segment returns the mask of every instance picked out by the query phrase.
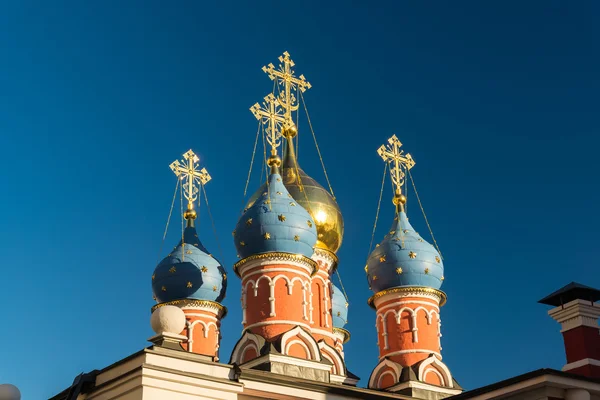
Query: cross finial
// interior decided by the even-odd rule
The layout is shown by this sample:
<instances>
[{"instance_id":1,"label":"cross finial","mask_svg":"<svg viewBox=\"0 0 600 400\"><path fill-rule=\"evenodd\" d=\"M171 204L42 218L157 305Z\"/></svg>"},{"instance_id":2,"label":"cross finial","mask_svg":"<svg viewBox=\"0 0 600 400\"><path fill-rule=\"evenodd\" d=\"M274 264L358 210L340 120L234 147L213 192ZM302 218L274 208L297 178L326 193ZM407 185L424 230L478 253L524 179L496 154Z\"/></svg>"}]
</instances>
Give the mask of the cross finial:
<instances>
[{"instance_id":1,"label":"cross finial","mask_svg":"<svg viewBox=\"0 0 600 400\"><path fill-rule=\"evenodd\" d=\"M286 121L286 119L281 107L280 101L271 93L265 97L262 107L258 102L249 109L257 119L261 121L263 125L267 125L266 131L267 135L267 140L271 147L271 155L276 156L280 143L282 128Z\"/></svg>"},{"instance_id":2,"label":"cross finial","mask_svg":"<svg viewBox=\"0 0 600 400\"><path fill-rule=\"evenodd\" d=\"M170 164L170 168L181 181L184 196L188 201L188 211L192 211L194 201L198 198L199 188L200 185L204 186L208 182L211 180L211 176L207 172L206 168L199 169L198 164L199 158L191 149L183 154L183 160L176 160Z\"/></svg>"},{"instance_id":3,"label":"cross finial","mask_svg":"<svg viewBox=\"0 0 600 400\"><path fill-rule=\"evenodd\" d=\"M415 162L410 154L405 154L403 150L400 150L402 144L394 134L388 141L388 145L382 145L377 151L379 155L386 163L390 164L390 172L395 189L394 204L398 205L406 203L406 198L401 191L405 181L405 171L410 170L415 164Z\"/></svg>"},{"instance_id":4,"label":"cross finial","mask_svg":"<svg viewBox=\"0 0 600 400\"><path fill-rule=\"evenodd\" d=\"M283 86L283 91L280 91L279 96L280 105L284 108L285 112L286 124L293 125L292 112L298 109L299 105L295 93L298 89L303 92L311 88L311 84L307 81L303 75L295 78L293 68L295 64L286 50L279 58L280 63L277 69L271 62L268 66L263 66L262 70L267 73L271 80L277 79L277 83Z\"/></svg>"}]
</instances>

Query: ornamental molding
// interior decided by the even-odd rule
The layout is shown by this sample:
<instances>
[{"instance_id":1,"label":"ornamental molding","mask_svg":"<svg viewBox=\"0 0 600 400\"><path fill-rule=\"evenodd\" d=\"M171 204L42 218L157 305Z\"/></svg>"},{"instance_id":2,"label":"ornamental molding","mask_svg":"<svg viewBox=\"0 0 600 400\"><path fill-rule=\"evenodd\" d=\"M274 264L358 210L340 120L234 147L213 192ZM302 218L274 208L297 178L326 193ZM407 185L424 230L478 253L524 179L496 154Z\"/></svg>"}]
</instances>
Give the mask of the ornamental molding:
<instances>
[{"instance_id":1,"label":"ornamental molding","mask_svg":"<svg viewBox=\"0 0 600 400\"><path fill-rule=\"evenodd\" d=\"M217 318L224 318L227 314L227 308L224 306L216 302L207 300L187 299L180 299L167 302L160 303L155 305L151 308L151 312L153 312L157 309L164 306L168 305L172 305L181 308L202 310L205 311L212 312L217 315Z\"/></svg>"},{"instance_id":2,"label":"ornamental molding","mask_svg":"<svg viewBox=\"0 0 600 400\"><path fill-rule=\"evenodd\" d=\"M248 268L259 266L263 266L275 264L285 264L285 263L307 269L312 277L317 272L318 268L317 263L312 259L300 254L296 254L281 252L271 252L267 253L252 255L236 262L233 267L234 271L240 278L243 274L242 268L244 271Z\"/></svg>"},{"instance_id":3,"label":"ornamental molding","mask_svg":"<svg viewBox=\"0 0 600 400\"><path fill-rule=\"evenodd\" d=\"M316 247L314 250L314 253L311 258L318 263L320 260L326 267L326 271L327 273L335 271L339 262L339 260L336 254L328 250Z\"/></svg>"},{"instance_id":4,"label":"ornamental molding","mask_svg":"<svg viewBox=\"0 0 600 400\"><path fill-rule=\"evenodd\" d=\"M376 308L380 304L391 299L392 297L387 295L396 295L394 297L422 297L432 299L439 303L440 307L445 304L447 299L446 294L442 291L428 287L414 287L398 287L384 290L377 293L368 299L368 303L372 308Z\"/></svg>"},{"instance_id":5,"label":"ornamental molding","mask_svg":"<svg viewBox=\"0 0 600 400\"><path fill-rule=\"evenodd\" d=\"M334 335L342 340L343 344L347 343L350 340L351 336L350 332L348 330L341 328L334 327L333 330Z\"/></svg>"},{"instance_id":6,"label":"ornamental molding","mask_svg":"<svg viewBox=\"0 0 600 400\"><path fill-rule=\"evenodd\" d=\"M570 302L562 306L557 307L548 311L548 314L554 319L561 324L562 327L561 332L565 332L580 326L585 326L598 329L598 319L600 316L600 306L595 303L578 299Z\"/></svg>"}]
</instances>

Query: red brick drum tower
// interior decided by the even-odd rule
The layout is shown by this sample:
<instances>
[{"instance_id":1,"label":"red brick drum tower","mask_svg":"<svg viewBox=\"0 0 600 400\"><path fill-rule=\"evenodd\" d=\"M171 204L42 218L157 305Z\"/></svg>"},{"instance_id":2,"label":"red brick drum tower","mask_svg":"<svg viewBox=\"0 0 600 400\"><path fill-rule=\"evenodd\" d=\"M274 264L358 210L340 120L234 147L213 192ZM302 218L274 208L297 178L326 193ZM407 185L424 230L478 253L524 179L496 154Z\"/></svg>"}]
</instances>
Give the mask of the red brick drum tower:
<instances>
[{"instance_id":1,"label":"red brick drum tower","mask_svg":"<svg viewBox=\"0 0 600 400\"><path fill-rule=\"evenodd\" d=\"M406 197L401 192L407 171L415 165L411 156L400 150L401 144L395 135L388 140L389 145L380 147L378 154L390 165L389 169L395 189L393 201L395 208L395 216L390 230L370 255L365 269L370 287L375 292L368 302L376 311L376 326L380 360L369 378L369 388L386 390L420 398L435 399L448 397L462 391L453 378L447 366L442 362L441 347L441 330L440 307L446 302L446 295L439 290L444 279L444 271L440 253L436 248L425 241L414 229L409 222L405 210Z\"/></svg>"}]
</instances>

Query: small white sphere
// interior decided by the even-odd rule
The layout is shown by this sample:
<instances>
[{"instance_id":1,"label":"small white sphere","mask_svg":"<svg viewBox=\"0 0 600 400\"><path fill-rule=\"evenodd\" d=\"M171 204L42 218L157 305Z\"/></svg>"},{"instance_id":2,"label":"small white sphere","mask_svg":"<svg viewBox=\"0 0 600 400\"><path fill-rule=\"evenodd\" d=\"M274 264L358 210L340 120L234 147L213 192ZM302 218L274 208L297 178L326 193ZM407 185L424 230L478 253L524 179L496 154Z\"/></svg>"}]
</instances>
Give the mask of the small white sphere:
<instances>
[{"instance_id":1,"label":"small white sphere","mask_svg":"<svg viewBox=\"0 0 600 400\"><path fill-rule=\"evenodd\" d=\"M155 333L159 334L166 333L170 333L179 335L185 327L186 318L184 312L178 307L170 305L166 305L158 308L151 314L151 326Z\"/></svg>"},{"instance_id":2,"label":"small white sphere","mask_svg":"<svg viewBox=\"0 0 600 400\"><path fill-rule=\"evenodd\" d=\"M19 390L16 386L9 384L0 384L0 400L20 400L21 398L21 394Z\"/></svg>"}]
</instances>

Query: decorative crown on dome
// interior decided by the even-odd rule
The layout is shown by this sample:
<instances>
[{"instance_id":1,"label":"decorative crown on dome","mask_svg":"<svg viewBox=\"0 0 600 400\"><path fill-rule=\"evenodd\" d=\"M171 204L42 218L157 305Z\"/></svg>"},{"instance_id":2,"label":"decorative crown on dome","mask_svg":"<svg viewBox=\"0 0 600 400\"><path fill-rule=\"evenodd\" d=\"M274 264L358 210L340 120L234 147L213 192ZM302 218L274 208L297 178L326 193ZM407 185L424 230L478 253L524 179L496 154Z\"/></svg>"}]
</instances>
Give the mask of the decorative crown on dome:
<instances>
[{"instance_id":1,"label":"decorative crown on dome","mask_svg":"<svg viewBox=\"0 0 600 400\"><path fill-rule=\"evenodd\" d=\"M199 160L194 151L190 150L184 154L184 160L173 162L170 167L179 179L184 195L188 201L188 206L184 214L186 221L186 227L178 244L169 255L162 260L155 269L152 278L152 287L155 299L159 303L185 299L204 300L220 302L225 298L227 283L227 275L221 263L212 256L199 240L194 224L197 214L194 208L194 201L198 198L200 190L211 178L204 167L200 170L196 167Z\"/></svg>"},{"instance_id":2,"label":"decorative crown on dome","mask_svg":"<svg viewBox=\"0 0 600 400\"><path fill-rule=\"evenodd\" d=\"M295 152L293 139L298 132L292 118L292 112L299 109L299 97L303 98L301 94L312 87L303 75L296 77L293 69L295 65L288 52L284 52L279 58L280 63L277 68L272 64L263 67L263 71L273 80L277 81L279 92L277 101L283 111L279 114L269 107L263 108L272 116L285 139L286 143L281 170L283 183L295 201L310 213L316 225L318 238L316 247L335 253L341 246L344 230L344 224L342 215L334 196L315 180L309 176L299 167ZM258 200L266 190L266 182L251 196L246 208L250 207ZM259 117L256 112L261 107L257 104L250 109ZM267 118L264 112L261 118Z\"/></svg>"},{"instance_id":3,"label":"decorative crown on dome","mask_svg":"<svg viewBox=\"0 0 600 400\"><path fill-rule=\"evenodd\" d=\"M390 171L395 190L393 201L396 207L396 214L392 226L382 242L375 248L369 256L365 269L371 290L376 293L389 289L399 287L428 287L436 290L440 288L444 279L444 270L440 253L430 244L425 241L414 229L409 222L404 207L406 199L401 190L405 180L405 172L411 169L415 164L411 156L400 150L402 145L395 135L388 140L389 146L383 145L378 149L378 153L386 163L390 164Z\"/></svg>"},{"instance_id":4,"label":"decorative crown on dome","mask_svg":"<svg viewBox=\"0 0 600 400\"><path fill-rule=\"evenodd\" d=\"M348 321L348 303L346 298L342 290L335 285L332 284L332 310L333 326L336 328L344 328L344 327Z\"/></svg>"},{"instance_id":5,"label":"decorative crown on dome","mask_svg":"<svg viewBox=\"0 0 600 400\"><path fill-rule=\"evenodd\" d=\"M315 222L307 210L296 202L284 185L279 170L282 161L277 154L277 148L281 145L282 130L289 129L279 100L271 94L264 98L264 102L262 106L257 103L250 109L253 113L263 124L267 126L265 132L267 141L271 146L271 155L267 162L271 169L267 182L259 196L244 212L237 224L234 233L234 241L239 257L243 259L255 255L266 253L287 253L301 255L308 258L312 256L317 238Z\"/></svg>"}]
</instances>

